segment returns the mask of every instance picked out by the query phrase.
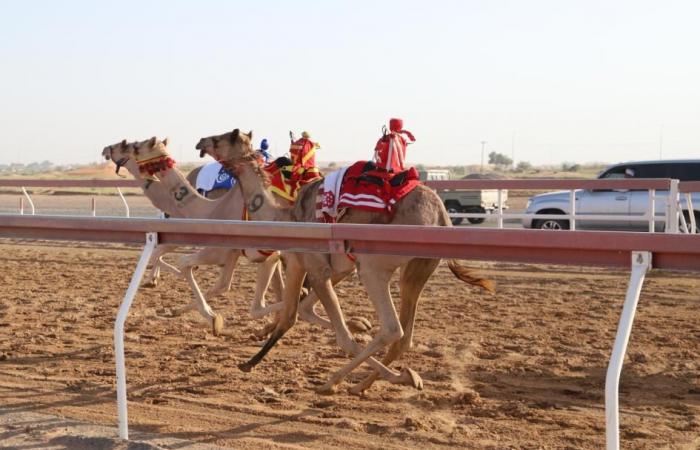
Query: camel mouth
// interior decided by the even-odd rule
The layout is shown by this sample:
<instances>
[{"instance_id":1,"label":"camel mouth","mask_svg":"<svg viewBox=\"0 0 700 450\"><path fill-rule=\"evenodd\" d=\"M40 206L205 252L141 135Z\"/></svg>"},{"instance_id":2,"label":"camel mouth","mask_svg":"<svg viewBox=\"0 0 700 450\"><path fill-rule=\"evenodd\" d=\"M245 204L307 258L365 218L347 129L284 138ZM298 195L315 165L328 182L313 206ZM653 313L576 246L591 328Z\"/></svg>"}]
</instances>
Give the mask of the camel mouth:
<instances>
[{"instance_id":1,"label":"camel mouth","mask_svg":"<svg viewBox=\"0 0 700 450\"><path fill-rule=\"evenodd\" d=\"M115 161L116 171L115 169L115 174L121 176L120 174L120 170L126 163L128 159L128 158L125 157Z\"/></svg>"}]
</instances>

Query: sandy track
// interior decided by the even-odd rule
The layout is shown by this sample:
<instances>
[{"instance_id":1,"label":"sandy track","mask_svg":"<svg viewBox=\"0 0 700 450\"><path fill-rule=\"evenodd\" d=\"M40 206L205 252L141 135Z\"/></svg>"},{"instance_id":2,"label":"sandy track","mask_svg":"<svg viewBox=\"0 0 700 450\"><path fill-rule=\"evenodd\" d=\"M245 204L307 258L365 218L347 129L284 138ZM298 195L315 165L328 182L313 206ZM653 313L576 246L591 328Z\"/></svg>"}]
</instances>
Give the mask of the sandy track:
<instances>
[{"instance_id":1,"label":"sandy track","mask_svg":"<svg viewBox=\"0 0 700 450\"><path fill-rule=\"evenodd\" d=\"M499 284L498 294L491 297L461 285L443 265L427 286L419 309L414 349L400 361L422 374L426 388L420 392L379 382L363 398L351 396L343 390L335 396L318 396L312 389L348 360L333 344L331 333L300 323L253 373L244 374L235 367L258 349L251 333L263 324L247 320L247 301L253 296L253 266L242 265L233 292L210 302L227 319L225 335L214 338L196 313L177 316L174 312L190 300L186 283L165 274L166 285L140 291L127 323L127 362L131 423L135 429L206 444L247 448L403 448L407 447L522 448L601 448L604 444L603 386L605 370L628 277L625 271L546 266L470 263L484 268ZM56 414L69 418L114 426L116 421L112 325L139 253L137 249L116 245L3 241L0 245L0 405L7 410ZM627 448L699 448L700 437L700 280L680 274L654 272L645 285L622 379L622 439ZM356 279L344 282L338 290L346 311L376 321ZM205 287L214 281L214 271L199 269ZM366 371L362 369L349 380L357 382Z\"/></svg>"}]
</instances>

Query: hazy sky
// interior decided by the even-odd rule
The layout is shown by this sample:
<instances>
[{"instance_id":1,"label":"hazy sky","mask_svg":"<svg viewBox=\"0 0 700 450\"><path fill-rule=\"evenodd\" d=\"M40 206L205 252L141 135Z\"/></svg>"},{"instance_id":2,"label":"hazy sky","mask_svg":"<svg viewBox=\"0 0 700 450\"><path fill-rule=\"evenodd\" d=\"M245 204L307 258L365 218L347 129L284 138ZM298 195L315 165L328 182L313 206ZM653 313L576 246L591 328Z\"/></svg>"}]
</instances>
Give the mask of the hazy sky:
<instances>
[{"instance_id":1,"label":"hazy sky","mask_svg":"<svg viewBox=\"0 0 700 450\"><path fill-rule=\"evenodd\" d=\"M699 1L437 1L248 1L121 1L108 4L96 1L7 1L0 4L0 163L50 160L61 163L97 161L102 148L123 138L133 140L169 136L176 160L197 160L194 146L200 137L234 129L253 129L257 139L267 136L276 155L288 151L288 130L309 130L322 145L319 160L369 159L381 127L392 116L402 117L419 142L409 148L409 161L442 164L478 164L482 139L488 149L510 154L514 138L516 159L539 164L567 161L608 161L658 158L662 133L664 158L700 156L700 25Z\"/></svg>"}]
</instances>

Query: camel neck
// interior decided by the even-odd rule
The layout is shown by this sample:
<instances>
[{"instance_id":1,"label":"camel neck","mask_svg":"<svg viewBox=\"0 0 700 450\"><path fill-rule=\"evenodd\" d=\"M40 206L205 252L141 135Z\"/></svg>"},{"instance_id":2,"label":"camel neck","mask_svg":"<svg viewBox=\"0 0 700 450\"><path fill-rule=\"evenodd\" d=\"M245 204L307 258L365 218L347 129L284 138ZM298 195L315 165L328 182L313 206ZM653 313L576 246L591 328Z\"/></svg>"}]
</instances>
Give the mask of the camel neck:
<instances>
[{"instance_id":1,"label":"camel neck","mask_svg":"<svg viewBox=\"0 0 700 450\"><path fill-rule=\"evenodd\" d=\"M142 182L142 190L144 194L156 208L174 217L183 217L177 211L174 203L170 198L164 187L156 180L145 179L143 178L138 166L133 160L129 160L124 166L131 174L135 179Z\"/></svg>"},{"instance_id":2,"label":"camel neck","mask_svg":"<svg viewBox=\"0 0 700 450\"><path fill-rule=\"evenodd\" d=\"M280 206L274 197L267 188L265 181L261 176L258 169L253 166L254 162L248 162L239 166L236 175L244 197L246 207L249 215L252 220L272 221L279 220L289 220L289 210Z\"/></svg>"}]
</instances>

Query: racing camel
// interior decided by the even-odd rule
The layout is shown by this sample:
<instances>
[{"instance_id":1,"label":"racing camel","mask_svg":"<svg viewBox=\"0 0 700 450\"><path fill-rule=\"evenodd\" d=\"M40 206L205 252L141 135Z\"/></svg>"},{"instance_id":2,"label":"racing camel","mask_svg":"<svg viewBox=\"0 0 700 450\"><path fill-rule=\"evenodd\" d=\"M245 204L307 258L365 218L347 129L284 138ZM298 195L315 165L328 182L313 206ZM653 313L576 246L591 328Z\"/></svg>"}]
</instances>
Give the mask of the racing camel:
<instances>
[{"instance_id":1,"label":"racing camel","mask_svg":"<svg viewBox=\"0 0 700 450\"><path fill-rule=\"evenodd\" d=\"M180 271L176 268L163 260L163 256L174 251L179 246L170 244L159 244L154 251L149 262L152 268L143 284L148 287L156 287L160 279L161 270L164 269L180 276ZM190 171L186 177L188 182L193 186L195 186L198 175L203 166L199 166ZM219 198L228 192L228 189L213 189L207 193L207 199L214 200ZM120 145L125 147L129 144L124 139L122 142L106 147L103 152L103 156L110 161L110 148L116 148ZM138 166L132 163L126 166L128 171L137 179L141 179L138 170ZM222 290L223 282L221 279L213 289L217 292ZM144 190L144 193L149 200L154 201L153 192ZM121 166L117 164L116 175L121 176L119 173ZM207 296L214 294L211 290L207 292ZM222 272L222 279L225 274Z\"/></svg>"},{"instance_id":2,"label":"racing camel","mask_svg":"<svg viewBox=\"0 0 700 450\"><path fill-rule=\"evenodd\" d=\"M167 161L169 157L167 150L167 139L161 142L154 138L145 141L130 144L125 141L105 148L102 155L114 161L118 168L124 166L137 179L144 181L144 192L156 207L177 218L207 218L211 219L242 218L244 205L240 189L236 186L216 202L200 196L176 168L163 166L152 175L144 171L145 162L154 160ZM283 285L278 263L279 254L249 249L242 250L207 247L194 254L182 257L174 270L186 277L193 291L195 301L192 303L212 326L214 334L219 334L223 328L223 318L212 310L205 299L227 291L231 285L233 271L242 253L250 260L259 263L255 297L251 304L250 314L255 319L280 310L283 305L281 301L265 307L264 294L272 278L276 297L281 300ZM203 296L192 273L194 267L201 264L223 265L218 282ZM303 320L330 328L330 322L317 314L313 308L318 299L314 292L309 292L301 303L300 312ZM363 317L352 317L348 322L352 330L365 331L371 328L371 323ZM268 326L256 334L267 335L272 327ZM287 200L279 200L289 205Z\"/></svg>"},{"instance_id":3,"label":"racing camel","mask_svg":"<svg viewBox=\"0 0 700 450\"><path fill-rule=\"evenodd\" d=\"M332 376L318 391L322 393L333 393L337 385L352 371L365 361L375 370L350 391L359 394L371 386L378 375L394 384L404 384L422 389L422 378L409 367L397 372L386 367L411 346L418 300L425 284L439 264L440 259L357 254L354 262L342 254L287 253L283 255L286 264L285 275L284 308L279 314L276 326L266 344L252 359L238 366L246 372L252 369L296 321L299 291L305 275L309 278L311 286L320 299L333 326L338 344L354 358ZM249 213L254 220L280 220L306 222L316 222L317 194L324 182L318 180L303 187L292 207L281 205L266 189L266 175L257 161L251 143L252 133L245 134L235 129L231 132L201 139L196 148L211 155L238 179ZM450 227L451 223L444 206L435 192L423 185L419 185L396 203L393 215L349 208L339 221L343 223L411 225ZM347 326L333 285L353 271L355 267L380 320L381 329L365 348L354 341ZM493 292L493 283L451 259L447 265L458 279ZM389 282L396 269L400 269L400 317L396 312L390 295ZM388 345L389 349L381 363L372 356Z\"/></svg>"},{"instance_id":4,"label":"racing camel","mask_svg":"<svg viewBox=\"0 0 700 450\"><path fill-rule=\"evenodd\" d=\"M103 151L103 156L115 162L117 169L124 167L137 179L144 182L143 192L157 208L175 218L202 218L221 219L225 217L242 217L244 207L240 189L235 186L217 200L210 200L199 195L180 171L173 167L168 170L158 172L158 178L148 175L139 164L138 148L145 147L149 141L138 143L128 143L124 141L108 146ZM210 307L205 299L229 291L237 260L244 251L238 249L207 247L193 254L182 257L178 263L178 268L167 265L168 270L186 277L191 287L195 298L190 307L195 307L209 323L215 335L223 330L223 318ZM281 303L265 306L264 294L274 274L273 288L279 300L282 291L281 276L278 266L278 254L261 253L256 250L246 249L245 254L251 261L259 263L255 297L251 305L250 313L255 319L280 309ZM199 265L222 265L218 282L203 295L193 275L193 268ZM154 255L154 259L171 250L176 246L163 246L158 255ZM157 158L168 158L165 148L166 140ZM151 144L155 146L156 141L154 137ZM188 196L188 201L181 201Z\"/></svg>"}]
</instances>

